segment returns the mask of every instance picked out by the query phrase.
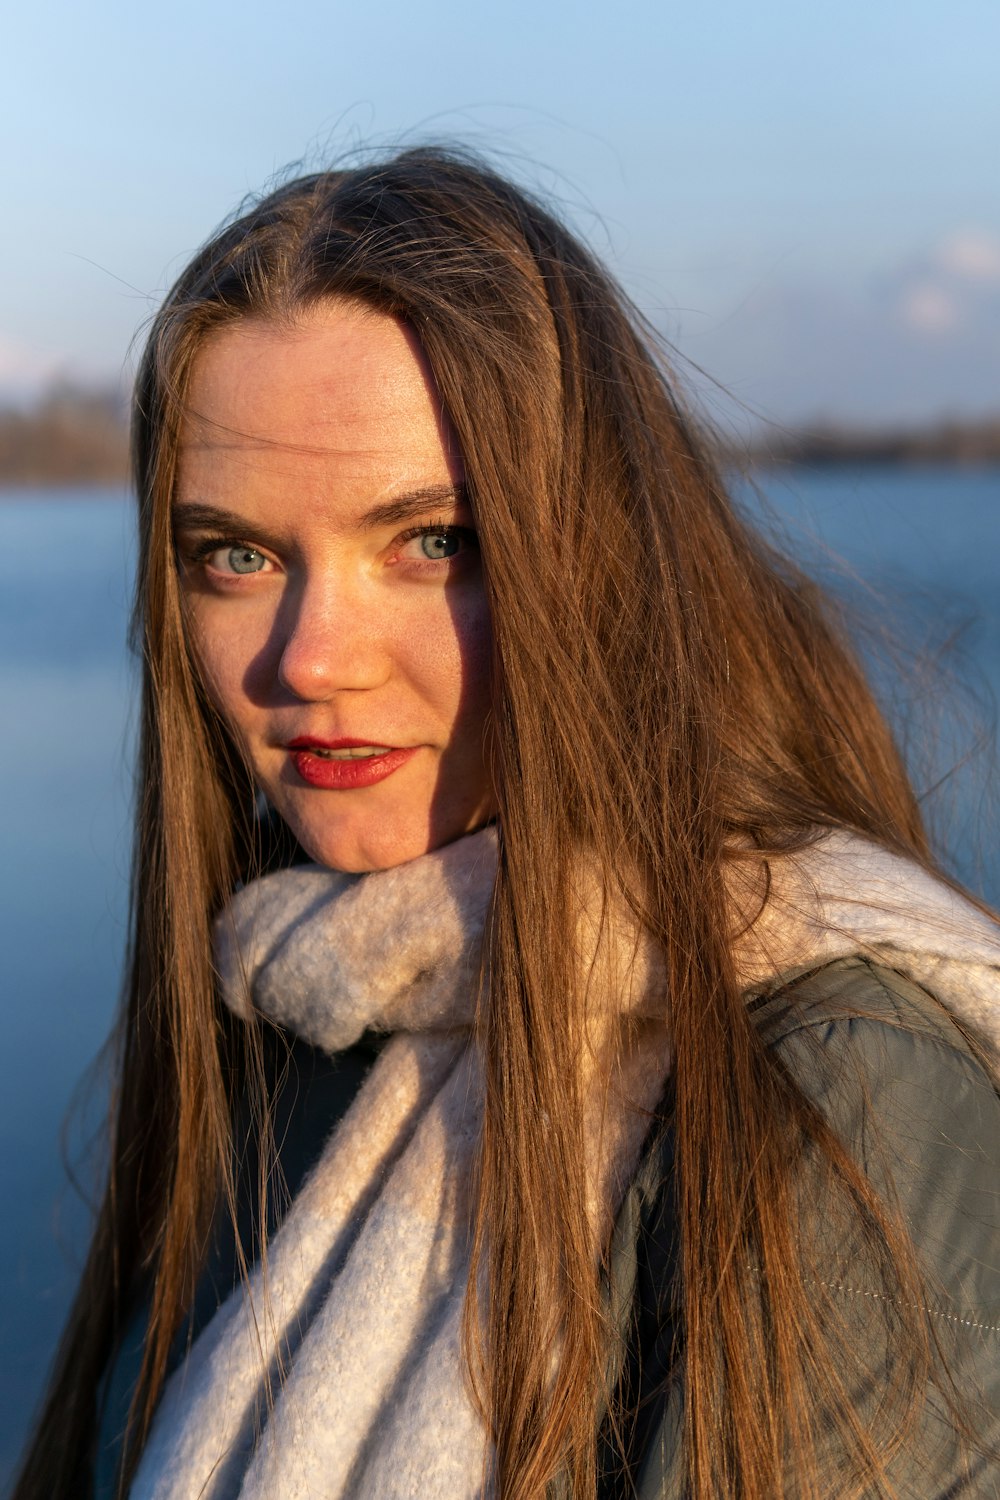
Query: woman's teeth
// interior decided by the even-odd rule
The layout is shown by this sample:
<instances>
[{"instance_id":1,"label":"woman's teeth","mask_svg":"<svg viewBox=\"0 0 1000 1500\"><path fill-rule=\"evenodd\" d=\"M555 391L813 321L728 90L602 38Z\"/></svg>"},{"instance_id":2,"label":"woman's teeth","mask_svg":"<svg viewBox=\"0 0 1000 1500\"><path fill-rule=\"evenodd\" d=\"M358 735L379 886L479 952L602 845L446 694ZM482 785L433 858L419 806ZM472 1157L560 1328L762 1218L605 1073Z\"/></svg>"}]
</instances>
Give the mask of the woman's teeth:
<instances>
[{"instance_id":1,"label":"woman's teeth","mask_svg":"<svg viewBox=\"0 0 1000 1500\"><path fill-rule=\"evenodd\" d=\"M373 757L389 753L392 747L382 746L370 746L332 749L310 746L307 752L319 758L334 760L349 760Z\"/></svg>"}]
</instances>

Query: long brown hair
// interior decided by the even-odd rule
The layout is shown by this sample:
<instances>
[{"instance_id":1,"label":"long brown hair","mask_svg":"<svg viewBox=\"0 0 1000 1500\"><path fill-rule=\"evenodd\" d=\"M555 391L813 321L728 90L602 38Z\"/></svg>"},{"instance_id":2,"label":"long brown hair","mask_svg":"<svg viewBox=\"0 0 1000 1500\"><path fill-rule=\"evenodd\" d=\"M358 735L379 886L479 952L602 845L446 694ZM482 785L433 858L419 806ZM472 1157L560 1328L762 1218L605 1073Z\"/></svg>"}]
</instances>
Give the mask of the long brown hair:
<instances>
[{"instance_id":1,"label":"long brown hair","mask_svg":"<svg viewBox=\"0 0 1000 1500\"><path fill-rule=\"evenodd\" d=\"M488 1081L475 1249L490 1290L485 1313L467 1306L467 1351L494 1442L496 1491L505 1500L536 1500L558 1474L575 1500L592 1497L607 1340L587 1226L576 1047L581 1030L569 932L568 873L581 840L665 951L673 1048L687 1472L691 1494L764 1500L780 1493L852 1495L882 1484L886 1447L860 1430L834 1363L829 1311L806 1283L794 1212L795 1140L818 1147L832 1187L864 1222L891 1279L913 1290L905 1237L756 1038L733 967L724 871L738 851L781 852L838 825L930 863L918 807L893 741L828 600L745 523L732 503L650 333L606 272L546 208L477 161L455 152L417 148L380 162L291 181L222 229L180 277L153 325L134 394L134 469L141 524L135 625L144 671L131 953L109 1184L44 1414L15 1495L22 1500L85 1495L98 1418L96 1392L139 1286L151 1287L151 1311L124 1472L141 1449L177 1330L189 1309L212 1218L231 1193L231 1117L243 1037L220 1013L211 970L211 920L254 862L252 785L207 703L187 648L171 543L170 506L187 382L200 346L213 329L245 317L283 320L322 298L352 298L407 319L419 336L460 443L483 552L495 640L490 731L499 811L500 863L485 958L491 981L480 1025ZM820 1475L810 1416L819 1389L847 1457L834 1479ZM901 1332L915 1388L929 1360L927 1335L904 1317Z\"/></svg>"}]
</instances>

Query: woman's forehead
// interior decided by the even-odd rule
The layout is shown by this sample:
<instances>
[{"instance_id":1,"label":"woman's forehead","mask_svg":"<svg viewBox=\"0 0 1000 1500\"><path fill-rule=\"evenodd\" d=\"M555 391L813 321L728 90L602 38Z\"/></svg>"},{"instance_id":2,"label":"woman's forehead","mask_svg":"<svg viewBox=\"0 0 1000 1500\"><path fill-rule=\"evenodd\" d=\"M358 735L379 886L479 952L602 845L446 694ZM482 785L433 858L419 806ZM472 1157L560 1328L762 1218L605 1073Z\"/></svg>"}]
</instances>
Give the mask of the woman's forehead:
<instances>
[{"instance_id":1,"label":"woman's forehead","mask_svg":"<svg viewBox=\"0 0 1000 1500\"><path fill-rule=\"evenodd\" d=\"M427 361L412 330L401 319L350 303L330 300L302 310L291 320L242 319L209 333L193 360L186 407L188 442L204 426L206 440L211 440L211 428L220 424L271 442L324 447L331 428L338 436L355 428L361 434L373 422L411 423L441 406Z\"/></svg>"},{"instance_id":2,"label":"woman's forehead","mask_svg":"<svg viewBox=\"0 0 1000 1500\"><path fill-rule=\"evenodd\" d=\"M428 364L411 329L398 319L334 301L301 313L293 324L247 319L210 334L193 360L181 434L183 459L231 462L273 455L309 460L387 458L455 449Z\"/></svg>"},{"instance_id":3,"label":"woman's forehead","mask_svg":"<svg viewBox=\"0 0 1000 1500\"><path fill-rule=\"evenodd\" d=\"M399 320L338 302L311 309L292 326L249 319L214 332L195 358L181 434L177 500L230 507L273 500L285 507L329 505L332 498L369 506L423 490L452 490L464 480L462 461L425 361L411 331Z\"/></svg>"}]
</instances>

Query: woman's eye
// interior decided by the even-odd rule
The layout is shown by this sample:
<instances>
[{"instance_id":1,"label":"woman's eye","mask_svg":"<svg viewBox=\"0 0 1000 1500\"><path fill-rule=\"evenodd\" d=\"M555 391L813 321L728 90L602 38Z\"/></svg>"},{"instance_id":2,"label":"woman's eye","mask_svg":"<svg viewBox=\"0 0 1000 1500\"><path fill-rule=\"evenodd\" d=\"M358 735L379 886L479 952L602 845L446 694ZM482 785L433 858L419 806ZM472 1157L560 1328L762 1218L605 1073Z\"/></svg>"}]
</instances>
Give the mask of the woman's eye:
<instances>
[{"instance_id":1,"label":"woman's eye","mask_svg":"<svg viewBox=\"0 0 1000 1500\"><path fill-rule=\"evenodd\" d=\"M446 560L456 555L461 549L463 542L462 537L452 532L439 531L426 533L419 539L419 546L423 556L430 560Z\"/></svg>"},{"instance_id":2,"label":"woman's eye","mask_svg":"<svg viewBox=\"0 0 1000 1500\"><path fill-rule=\"evenodd\" d=\"M208 560L220 571L243 575L259 572L267 565L267 558L254 548L246 546L233 546L219 549Z\"/></svg>"},{"instance_id":3,"label":"woman's eye","mask_svg":"<svg viewBox=\"0 0 1000 1500\"><path fill-rule=\"evenodd\" d=\"M475 549L477 542L476 533L472 528L448 524L439 524L413 529L399 539L403 547L403 555L416 562L447 562Z\"/></svg>"}]
</instances>

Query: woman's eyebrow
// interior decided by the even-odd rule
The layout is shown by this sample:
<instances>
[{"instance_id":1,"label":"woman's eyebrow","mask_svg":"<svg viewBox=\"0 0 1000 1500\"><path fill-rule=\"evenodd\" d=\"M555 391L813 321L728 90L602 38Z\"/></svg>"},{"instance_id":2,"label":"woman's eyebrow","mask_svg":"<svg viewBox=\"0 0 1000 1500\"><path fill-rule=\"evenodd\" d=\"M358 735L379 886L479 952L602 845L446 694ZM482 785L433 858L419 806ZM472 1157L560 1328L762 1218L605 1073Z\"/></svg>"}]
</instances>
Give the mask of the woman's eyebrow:
<instances>
[{"instance_id":1,"label":"woman's eyebrow","mask_svg":"<svg viewBox=\"0 0 1000 1500\"><path fill-rule=\"evenodd\" d=\"M174 529L218 529L241 533L251 529L251 524L246 518L224 508L196 502L177 502L171 506L171 523Z\"/></svg>"},{"instance_id":2,"label":"woman's eyebrow","mask_svg":"<svg viewBox=\"0 0 1000 1500\"><path fill-rule=\"evenodd\" d=\"M434 507L447 506L456 507L468 504L466 486L450 483L425 487L410 491L371 508L360 519L360 524L367 529L375 529L384 526L404 522Z\"/></svg>"}]
</instances>

